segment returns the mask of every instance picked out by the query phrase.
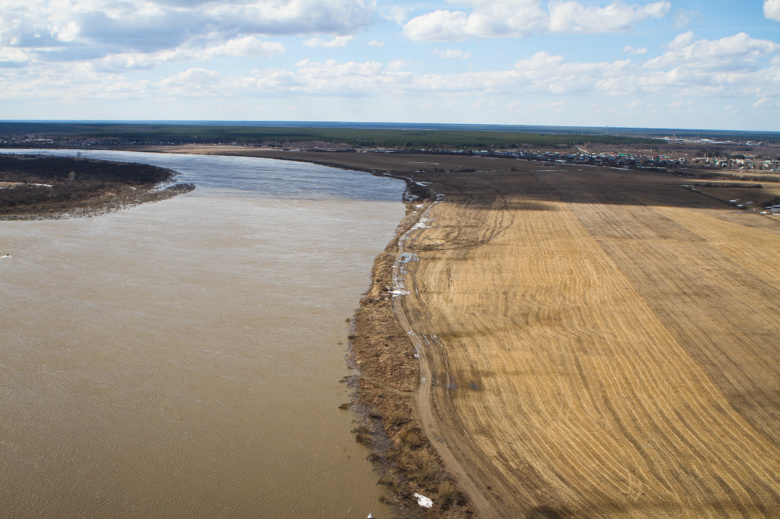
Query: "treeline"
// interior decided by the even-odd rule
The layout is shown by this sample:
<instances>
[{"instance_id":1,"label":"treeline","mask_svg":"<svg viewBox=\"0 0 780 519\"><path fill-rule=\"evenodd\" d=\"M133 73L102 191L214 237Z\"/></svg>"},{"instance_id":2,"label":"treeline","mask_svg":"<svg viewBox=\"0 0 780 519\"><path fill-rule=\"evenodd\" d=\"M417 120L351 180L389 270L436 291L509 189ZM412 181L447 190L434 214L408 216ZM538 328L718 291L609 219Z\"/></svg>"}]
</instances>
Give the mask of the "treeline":
<instances>
[{"instance_id":1,"label":"treeline","mask_svg":"<svg viewBox=\"0 0 780 519\"><path fill-rule=\"evenodd\" d=\"M90 159L65 157L34 156L3 154L0 157L0 182L17 182L40 183L78 179L80 181L96 181L139 185L160 183L169 180L175 175L173 171L151 165L113 162Z\"/></svg>"},{"instance_id":2,"label":"treeline","mask_svg":"<svg viewBox=\"0 0 780 519\"><path fill-rule=\"evenodd\" d=\"M0 182L12 183L14 187L0 188L0 215L4 217L15 216L60 216L65 213L72 214L78 213L83 214L94 213L172 196L181 192L191 190L192 186L178 184L171 192L153 191L154 187L171 179L176 173L156 166L58 157L0 155Z\"/></svg>"},{"instance_id":3,"label":"treeline","mask_svg":"<svg viewBox=\"0 0 780 519\"><path fill-rule=\"evenodd\" d=\"M206 144L233 143L247 145L283 145L299 142L321 142L359 147L463 149L486 148L514 148L526 146L545 147L568 147L592 143L605 144L651 144L658 141L635 136L559 133L539 133L508 131L414 129L389 129L309 127L270 127L157 124L0 123L0 135L12 136L29 135L52 138L62 138L103 141L114 140L126 144ZM41 142L41 147L51 143Z\"/></svg>"}]
</instances>

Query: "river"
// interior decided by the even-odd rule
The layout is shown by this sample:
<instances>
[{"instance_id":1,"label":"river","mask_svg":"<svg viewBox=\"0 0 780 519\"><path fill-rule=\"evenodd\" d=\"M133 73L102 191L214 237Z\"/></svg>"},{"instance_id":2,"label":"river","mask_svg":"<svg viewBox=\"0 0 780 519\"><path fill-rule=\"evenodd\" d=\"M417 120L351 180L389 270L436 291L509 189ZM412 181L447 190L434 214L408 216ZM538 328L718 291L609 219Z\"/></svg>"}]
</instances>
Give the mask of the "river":
<instances>
[{"instance_id":1,"label":"river","mask_svg":"<svg viewBox=\"0 0 780 519\"><path fill-rule=\"evenodd\" d=\"M336 518L387 517L366 450L355 442L351 414L337 407L350 399L345 385L348 321L368 283L373 259L391 239L404 212L401 181L307 164L251 158L88 151L85 156L155 164L181 172L177 180L198 186L192 193L98 217L41 221L0 221L0 263L0 509L3 517Z\"/></svg>"}]
</instances>

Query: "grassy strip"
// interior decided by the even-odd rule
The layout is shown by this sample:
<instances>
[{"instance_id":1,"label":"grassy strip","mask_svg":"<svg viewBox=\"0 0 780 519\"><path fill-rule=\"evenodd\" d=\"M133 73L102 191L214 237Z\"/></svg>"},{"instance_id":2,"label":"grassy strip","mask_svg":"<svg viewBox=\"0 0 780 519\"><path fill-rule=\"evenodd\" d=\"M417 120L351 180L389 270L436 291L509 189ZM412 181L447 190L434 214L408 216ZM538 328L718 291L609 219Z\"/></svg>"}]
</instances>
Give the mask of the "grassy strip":
<instances>
[{"instance_id":1,"label":"grassy strip","mask_svg":"<svg viewBox=\"0 0 780 519\"><path fill-rule=\"evenodd\" d=\"M350 337L355 362L359 371L355 409L359 410L360 423L354 431L357 440L371 449L371 458L381 476L379 483L387 488L385 501L393 506L400 517L457 518L471 516L471 510L465 497L457 488L415 416L412 400L419 376L418 362L414 357L411 343L405 333L399 327L392 309L392 296L389 292L392 282L392 269L397 253L396 239L375 259L370 290L366 293L354 318L354 332ZM417 503L415 493L431 498L434 504L430 509L421 508ZM409 211L400 228L404 231L416 222L416 215Z\"/></svg>"}]
</instances>

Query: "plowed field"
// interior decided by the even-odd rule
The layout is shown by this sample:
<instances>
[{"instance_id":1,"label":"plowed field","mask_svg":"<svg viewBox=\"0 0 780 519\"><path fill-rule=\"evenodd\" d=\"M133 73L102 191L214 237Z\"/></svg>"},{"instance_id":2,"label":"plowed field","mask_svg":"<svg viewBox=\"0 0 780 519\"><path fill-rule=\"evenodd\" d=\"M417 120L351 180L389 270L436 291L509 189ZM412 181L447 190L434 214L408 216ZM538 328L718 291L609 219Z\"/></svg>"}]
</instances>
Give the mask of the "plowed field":
<instances>
[{"instance_id":1,"label":"plowed field","mask_svg":"<svg viewBox=\"0 0 780 519\"><path fill-rule=\"evenodd\" d=\"M416 174L445 196L431 211L428 226L412 232L404 250L419 259L406 265L408 296L401 298L398 310L423 352L422 394L417 402L428 433L472 500L479 517L780 517L780 220L736 210L725 203L674 185L675 177L584 167L522 163L521 171Z\"/></svg>"}]
</instances>

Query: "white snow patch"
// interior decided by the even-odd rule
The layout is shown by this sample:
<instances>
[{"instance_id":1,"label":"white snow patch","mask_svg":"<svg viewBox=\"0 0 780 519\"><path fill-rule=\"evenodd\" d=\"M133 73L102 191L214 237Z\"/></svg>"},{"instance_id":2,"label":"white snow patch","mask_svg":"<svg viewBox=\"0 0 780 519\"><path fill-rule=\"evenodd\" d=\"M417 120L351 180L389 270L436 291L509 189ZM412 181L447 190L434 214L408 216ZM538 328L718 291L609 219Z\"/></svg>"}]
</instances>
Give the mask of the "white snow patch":
<instances>
[{"instance_id":1,"label":"white snow patch","mask_svg":"<svg viewBox=\"0 0 780 519\"><path fill-rule=\"evenodd\" d=\"M419 506L426 508L430 508L434 505L431 499L420 494L416 493L413 495L417 498L417 502Z\"/></svg>"}]
</instances>

